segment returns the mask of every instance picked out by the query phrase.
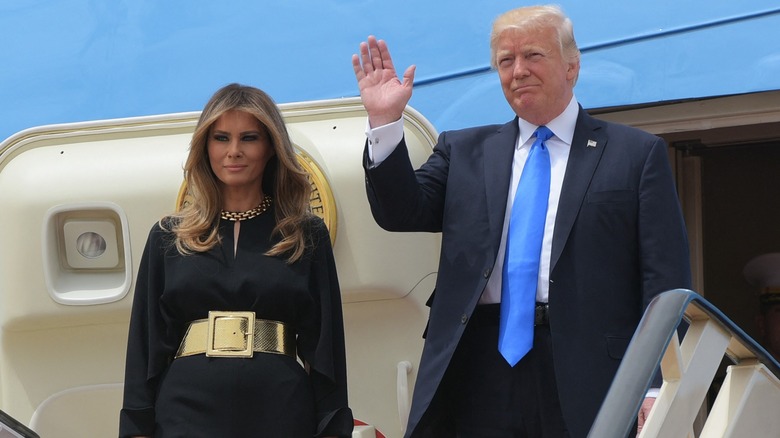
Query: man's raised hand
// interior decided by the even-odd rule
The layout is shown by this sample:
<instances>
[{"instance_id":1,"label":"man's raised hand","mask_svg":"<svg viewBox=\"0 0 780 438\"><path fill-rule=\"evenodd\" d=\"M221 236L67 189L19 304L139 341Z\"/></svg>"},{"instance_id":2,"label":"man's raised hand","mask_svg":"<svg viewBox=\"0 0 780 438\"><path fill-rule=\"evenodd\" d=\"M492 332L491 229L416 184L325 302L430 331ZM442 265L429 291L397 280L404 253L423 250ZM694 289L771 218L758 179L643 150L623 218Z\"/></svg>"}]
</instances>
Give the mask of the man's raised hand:
<instances>
[{"instance_id":1,"label":"man's raised hand","mask_svg":"<svg viewBox=\"0 0 780 438\"><path fill-rule=\"evenodd\" d=\"M373 36L369 36L367 41L360 44L360 55L353 54L352 62L359 89L362 102L369 116L369 123L372 128L384 125L399 120L412 94L415 66L413 65L407 68L403 75L403 82L400 81L395 70L387 45L383 40L378 40Z\"/></svg>"}]
</instances>

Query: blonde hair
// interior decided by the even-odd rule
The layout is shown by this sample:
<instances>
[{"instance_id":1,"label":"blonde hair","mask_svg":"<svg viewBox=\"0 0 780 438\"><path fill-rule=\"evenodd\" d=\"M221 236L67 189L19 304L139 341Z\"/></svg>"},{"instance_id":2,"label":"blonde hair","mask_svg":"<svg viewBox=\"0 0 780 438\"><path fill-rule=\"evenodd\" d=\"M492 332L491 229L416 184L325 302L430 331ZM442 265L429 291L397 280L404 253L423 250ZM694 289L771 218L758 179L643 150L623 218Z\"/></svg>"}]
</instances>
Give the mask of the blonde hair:
<instances>
[{"instance_id":1,"label":"blonde hair","mask_svg":"<svg viewBox=\"0 0 780 438\"><path fill-rule=\"evenodd\" d=\"M508 30L531 31L553 27L556 31L559 45L563 58L570 63L579 63L580 53L574 37L572 22L557 5L544 5L517 8L504 13L495 19L493 24L490 38L491 58L491 65L495 70L497 63L496 44L501 34Z\"/></svg>"},{"instance_id":2,"label":"blonde hair","mask_svg":"<svg viewBox=\"0 0 780 438\"><path fill-rule=\"evenodd\" d=\"M311 188L306 174L299 164L280 111L270 96L259 89L238 84L230 84L217 91L211 98L202 111L191 140L189 153L184 168L186 185L191 201L174 214L169 228L175 235L174 243L178 251L183 254L208 251L220 242L218 228L223 201L217 178L211 168L207 148L210 129L217 119L227 111L236 110L252 114L265 127L275 153L265 168L261 189L274 197L276 225L272 233L282 237L266 254L270 256L288 255L287 262L291 263L300 258L307 246L303 226L310 214L309 201Z\"/></svg>"}]
</instances>

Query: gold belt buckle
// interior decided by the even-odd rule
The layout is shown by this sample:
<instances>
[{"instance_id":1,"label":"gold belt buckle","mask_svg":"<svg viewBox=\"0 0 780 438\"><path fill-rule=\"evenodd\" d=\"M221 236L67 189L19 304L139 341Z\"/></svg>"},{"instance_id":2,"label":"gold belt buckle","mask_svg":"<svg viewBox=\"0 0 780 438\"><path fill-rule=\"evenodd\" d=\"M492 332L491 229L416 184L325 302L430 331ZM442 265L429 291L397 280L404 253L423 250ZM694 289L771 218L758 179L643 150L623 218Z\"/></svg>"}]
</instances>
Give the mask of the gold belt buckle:
<instances>
[{"instance_id":1,"label":"gold belt buckle","mask_svg":"<svg viewBox=\"0 0 780 438\"><path fill-rule=\"evenodd\" d=\"M249 358L253 357L255 315L254 312L238 311L210 311L208 318L208 337L206 347L206 357L240 357Z\"/></svg>"}]
</instances>

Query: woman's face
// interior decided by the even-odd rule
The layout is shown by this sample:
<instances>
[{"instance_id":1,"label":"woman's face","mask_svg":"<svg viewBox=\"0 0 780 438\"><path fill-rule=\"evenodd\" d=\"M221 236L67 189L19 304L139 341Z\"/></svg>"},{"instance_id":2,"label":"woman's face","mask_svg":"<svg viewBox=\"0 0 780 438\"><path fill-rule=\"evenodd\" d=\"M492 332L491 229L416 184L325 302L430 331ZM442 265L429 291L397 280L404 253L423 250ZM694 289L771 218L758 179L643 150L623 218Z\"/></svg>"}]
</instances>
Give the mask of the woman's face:
<instances>
[{"instance_id":1,"label":"woman's face","mask_svg":"<svg viewBox=\"0 0 780 438\"><path fill-rule=\"evenodd\" d=\"M234 194L246 196L255 196L260 193L263 174L267 163L275 153L266 129L252 114L238 110L229 110L219 117L211 127L207 141L207 150L212 170L221 183L223 194Z\"/></svg>"}]
</instances>

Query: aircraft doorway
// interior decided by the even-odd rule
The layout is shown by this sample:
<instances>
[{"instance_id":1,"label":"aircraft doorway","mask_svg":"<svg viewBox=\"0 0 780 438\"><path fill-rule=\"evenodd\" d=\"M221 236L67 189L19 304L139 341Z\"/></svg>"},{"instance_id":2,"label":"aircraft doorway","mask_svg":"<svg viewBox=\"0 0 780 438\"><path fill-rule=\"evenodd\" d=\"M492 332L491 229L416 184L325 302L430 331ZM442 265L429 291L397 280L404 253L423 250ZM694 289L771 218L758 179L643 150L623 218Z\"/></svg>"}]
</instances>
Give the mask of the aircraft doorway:
<instances>
[{"instance_id":1,"label":"aircraft doorway","mask_svg":"<svg viewBox=\"0 0 780 438\"><path fill-rule=\"evenodd\" d=\"M780 193L780 141L762 141L756 143L690 147L690 143L674 144L678 148L683 146L682 161L697 160L699 199L698 203L700 221L695 225L701 228L693 231L698 238L700 266L698 291L755 339L761 342L755 321L759 309L758 288L747 283L743 275L743 270L747 262L763 253L780 252L780 203L777 198Z\"/></svg>"},{"instance_id":2,"label":"aircraft doorway","mask_svg":"<svg viewBox=\"0 0 780 438\"><path fill-rule=\"evenodd\" d=\"M780 252L780 163L780 91L765 92L639 107L590 110L595 117L633 126L663 137L670 146L669 155L673 168L689 235L694 290L702 294L754 339L759 340L755 319L758 312L758 290L747 283L742 274L745 264L755 256L769 252Z\"/></svg>"}]
</instances>

